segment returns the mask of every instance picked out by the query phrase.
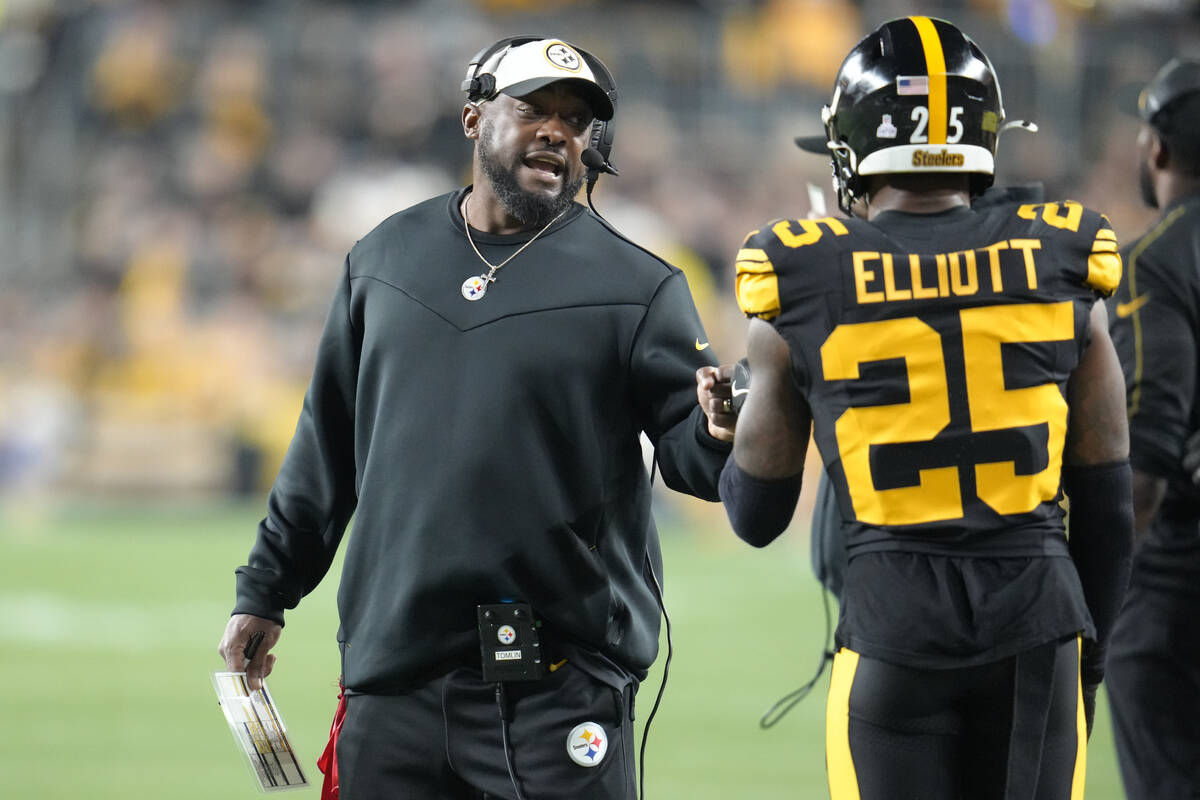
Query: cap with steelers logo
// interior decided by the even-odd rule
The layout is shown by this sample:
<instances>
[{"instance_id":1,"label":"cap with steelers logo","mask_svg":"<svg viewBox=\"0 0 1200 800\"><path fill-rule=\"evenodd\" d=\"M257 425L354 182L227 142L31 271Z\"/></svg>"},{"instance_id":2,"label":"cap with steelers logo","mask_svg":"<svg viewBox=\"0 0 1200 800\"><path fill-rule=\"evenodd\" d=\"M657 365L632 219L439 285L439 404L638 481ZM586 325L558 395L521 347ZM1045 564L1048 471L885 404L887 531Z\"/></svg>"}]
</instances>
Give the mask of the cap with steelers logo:
<instances>
[{"instance_id":1,"label":"cap with steelers logo","mask_svg":"<svg viewBox=\"0 0 1200 800\"><path fill-rule=\"evenodd\" d=\"M522 97L555 82L570 81L578 86L591 103L595 117L601 120L611 120L614 114L613 104L586 61L574 47L560 40L552 39L542 39L507 48L488 64L481 65L480 72L491 72L495 79L494 90L515 97Z\"/></svg>"}]
</instances>

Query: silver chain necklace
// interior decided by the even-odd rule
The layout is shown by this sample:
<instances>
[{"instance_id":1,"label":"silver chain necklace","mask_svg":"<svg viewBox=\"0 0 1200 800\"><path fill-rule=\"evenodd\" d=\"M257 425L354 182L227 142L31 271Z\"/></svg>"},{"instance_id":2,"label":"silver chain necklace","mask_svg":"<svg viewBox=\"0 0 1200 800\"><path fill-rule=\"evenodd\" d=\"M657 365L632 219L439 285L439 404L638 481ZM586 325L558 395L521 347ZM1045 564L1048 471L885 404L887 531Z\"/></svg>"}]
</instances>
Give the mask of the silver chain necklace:
<instances>
[{"instance_id":1,"label":"silver chain necklace","mask_svg":"<svg viewBox=\"0 0 1200 800\"><path fill-rule=\"evenodd\" d=\"M470 235L470 224L467 217L467 208L471 194L468 194L463 204L464 231L471 247L477 256L489 269L488 273L467 278L461 286L461 292L464 298L470 301L477 301L485 295L489 284L496 281L495 275L498 271L528 247L569 210L565 208L523 245L503 261L498 264L493 264L483 257Z\"/></svg>"}]
</instances>

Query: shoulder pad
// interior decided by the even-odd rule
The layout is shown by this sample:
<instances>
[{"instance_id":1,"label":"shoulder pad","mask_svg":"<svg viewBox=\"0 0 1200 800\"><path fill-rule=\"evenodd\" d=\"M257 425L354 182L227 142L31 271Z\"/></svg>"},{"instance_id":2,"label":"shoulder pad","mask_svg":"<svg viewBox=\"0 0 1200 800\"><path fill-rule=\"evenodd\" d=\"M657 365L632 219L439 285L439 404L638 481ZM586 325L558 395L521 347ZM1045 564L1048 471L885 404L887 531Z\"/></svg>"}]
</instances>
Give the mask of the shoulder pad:
<instances>
[{"instance_id":1,"label":"shoulder pad","mask_svg":"<svg viewBox=\"0 0 1200 800\"><path fill-rule=\"evenodd\" d=\"M1016 213L1019 218L1031 221L1031 230L1040 236L1067 239L1067 251L1079 253L1084 260L1079 270L1083 284L1105 296L1111 295L1119 284L1122 268L1116 236L1107 218L1098 212L1086 208L1079 203L1069 201L1018 205Z\"/></svg>"},{"instance_id":2,"label":"shoulder pad","mask_svg":"<svg viewBox=\"0 0 1200 800\"><path fill-rule=\"evenodd\" d=\"M1114 293L1120 281L1122 272L1122 260L1119 254L1117 237L1106 217L1100 214L1101 224L1097 229L1088 261L1088 274L1085 284L1108 297Z\"/></svg>"},{"instance_id":3,"label":"shoulder pad","mask_svg":"<svg viewBox=\"0 0 1200 800\"><path fill-rule=\"evenodd\" d=\"M825 250L818 243L849 234L845 221L831 217L814 220L802 219L777 219L762 228L751 232L746 238L736 257L735 291L739 306L746 315L770 320L782 311L776 263L783 264L785 259L789 269L794 269L809 257L816 257Z\"/></svg>"}]
</instances>

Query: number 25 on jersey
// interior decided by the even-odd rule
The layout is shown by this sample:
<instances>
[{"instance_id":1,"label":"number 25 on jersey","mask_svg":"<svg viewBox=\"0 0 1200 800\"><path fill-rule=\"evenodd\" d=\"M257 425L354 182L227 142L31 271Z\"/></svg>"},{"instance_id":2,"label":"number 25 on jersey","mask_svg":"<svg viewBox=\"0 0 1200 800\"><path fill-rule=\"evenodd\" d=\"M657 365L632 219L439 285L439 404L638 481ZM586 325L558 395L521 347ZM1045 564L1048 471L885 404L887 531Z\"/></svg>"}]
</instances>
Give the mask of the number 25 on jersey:
<instances>
[{"instance_id":1,"label":"number 25 on jersey","mask_svg":"<svg viewBox=\"0 0 1200 800\"><path fill-rule=\"evenodd\" d=\"M1057 496L1067 421L1067 403L1051 376L1041 384L1012 389L1005 386L1003 348L1005 344L1068 341L1074 339L1074 305L1068 302L1009 304L962 309L957 313L963 340L963 369L948 372L941 334L915 316L837 326L821 348L822 369L826 381L857 380L862 363L903 358L907 377L909 402L847 408L835 423L836 440L856 518L871 525L910 525L957 519L965 515L958 464L920 469L918 485L877 490L871 467L871 447L880 445L932 441L951 425L950 389L956 374L965 385L972 434L1045 424L1048 432L1045 468L1032 474L1017 474L1015 461L1000 459L981 449L972 453L977 495L982 502L1002 516L1026 513Z\"/></svg>"}]
</instances>

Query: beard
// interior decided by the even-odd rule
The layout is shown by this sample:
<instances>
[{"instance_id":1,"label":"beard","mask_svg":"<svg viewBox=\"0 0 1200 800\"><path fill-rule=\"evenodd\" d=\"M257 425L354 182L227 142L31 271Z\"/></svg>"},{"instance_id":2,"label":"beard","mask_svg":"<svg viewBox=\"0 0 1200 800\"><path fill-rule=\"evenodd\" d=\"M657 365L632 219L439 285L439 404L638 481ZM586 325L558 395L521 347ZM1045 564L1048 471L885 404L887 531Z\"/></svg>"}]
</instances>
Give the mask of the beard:
<instances>
[{"instance_id":1,"label":"beard","mask_svg":"<svg viewBox=\"0 0 1200 800\"><path fill-rule=\"evenodd\" d=\"M1154 184L1149 167L1145 159L1142 159L1139 164L1139 169L1138 182L1141 198L1145 204L1151 208L1156 209L1159 207Z\"/></svg>"},{"instance_id":2,"label":"beard","mask_svg":"<svg viewBox=\"0 0 1200 800\"><path fill-rule=\"evenodd\" d=\"M503 164L491 148L492 126L485 120L478 142L478 154L481 166L491 185L495 195L507 213L530 228L546 225L571 205L583 184L584 179L582 175L575 179L565 178L562 190L553 196L531 192L522 187L517 180L516 171L521 162L518 158L510 165Z\"/></svg>"}]
</instances>

